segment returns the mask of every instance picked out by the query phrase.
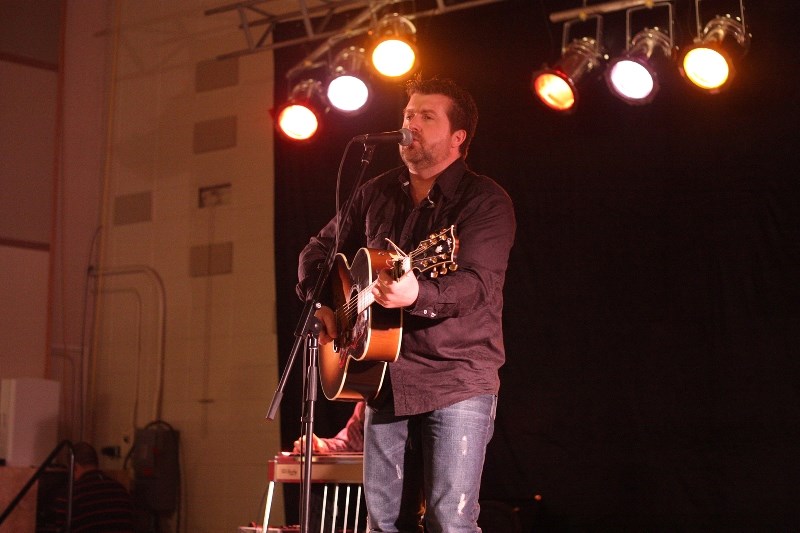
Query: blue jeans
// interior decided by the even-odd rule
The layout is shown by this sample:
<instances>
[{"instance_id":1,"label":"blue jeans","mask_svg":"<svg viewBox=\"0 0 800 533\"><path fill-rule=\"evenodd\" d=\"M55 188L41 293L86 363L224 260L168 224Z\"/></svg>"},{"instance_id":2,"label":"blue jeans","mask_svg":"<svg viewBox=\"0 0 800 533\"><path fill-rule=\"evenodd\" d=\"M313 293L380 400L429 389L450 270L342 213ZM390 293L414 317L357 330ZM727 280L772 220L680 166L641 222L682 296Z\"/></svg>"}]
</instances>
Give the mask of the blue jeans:
<instances>
[{"instance_id":1,"label":"blue jeans","mask_svg":"<svg viewBox=\"0 0 800 533\"><path fill-rule=\"evenodd\" d=\"M396 417L391 409L381 411L368 407L365 414L364 481L369 531L387 533L391 532L416 533L421 530L421 503L425 501L424 512L425 528L428 533L475 533L481 531L477 524L479 512L479 493L486 448L493 434L497 400L496 395L481 395L432 412L412 416Z\"/></svg>"}]
</instances>

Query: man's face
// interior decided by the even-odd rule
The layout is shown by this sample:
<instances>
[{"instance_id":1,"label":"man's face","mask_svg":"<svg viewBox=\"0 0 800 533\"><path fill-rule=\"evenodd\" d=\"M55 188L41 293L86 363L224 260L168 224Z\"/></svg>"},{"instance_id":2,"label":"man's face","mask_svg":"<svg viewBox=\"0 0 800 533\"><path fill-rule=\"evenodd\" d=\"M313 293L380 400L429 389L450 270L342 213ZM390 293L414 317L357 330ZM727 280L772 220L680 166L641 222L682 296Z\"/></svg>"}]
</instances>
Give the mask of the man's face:
<instances>
[{"instance_id":1,"label":"man's face","mask_svg":"<svg viewBox=\"0 0 800 533\"><path fill-rule=\"evenodd\" d=\"M453 133L447 113L451 104L450 98L440 94L424 94L416 93L411 95L403 114L403 127L407 128L412 131L414 140L409 146L400 146L400 156L412 172L433 167L452 158L453 154L458 152L458 144Z\"/></svg>"}]
</instances>

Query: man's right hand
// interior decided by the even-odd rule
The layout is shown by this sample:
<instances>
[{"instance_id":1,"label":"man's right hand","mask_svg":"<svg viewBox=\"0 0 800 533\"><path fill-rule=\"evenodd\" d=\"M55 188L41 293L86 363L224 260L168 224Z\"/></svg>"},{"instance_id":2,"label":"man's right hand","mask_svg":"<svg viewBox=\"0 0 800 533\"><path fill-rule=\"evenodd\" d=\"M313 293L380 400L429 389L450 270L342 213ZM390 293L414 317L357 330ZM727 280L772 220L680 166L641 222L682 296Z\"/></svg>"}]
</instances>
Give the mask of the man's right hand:
<instances>
[{"instance_id":1,"label":"man's right hand","mask_svg":"<svg viewBox=\"0 0 800 533\"><path fill-rule=\"evenodd\" d=\"M334 339L338 337L338 333L336 324L334 311L330 307L322 306L316 310L315 315L322 323L322 329L319 334L319 340L320 344L324 345L330 342Z\"/></svg>"},{"instance_id":2,"label":"man's right hand","mask_svg":"<svg viewBox=\"0 0 800 533\"><path fill-rule=\"evenodd\" d=\"M312 451L315 453L326 453L330 450L326 442L315 435L312 435ZM294 441L293 446L293 453L304 453L305 436L300 438Z\"/></svg>"}]
</instances>

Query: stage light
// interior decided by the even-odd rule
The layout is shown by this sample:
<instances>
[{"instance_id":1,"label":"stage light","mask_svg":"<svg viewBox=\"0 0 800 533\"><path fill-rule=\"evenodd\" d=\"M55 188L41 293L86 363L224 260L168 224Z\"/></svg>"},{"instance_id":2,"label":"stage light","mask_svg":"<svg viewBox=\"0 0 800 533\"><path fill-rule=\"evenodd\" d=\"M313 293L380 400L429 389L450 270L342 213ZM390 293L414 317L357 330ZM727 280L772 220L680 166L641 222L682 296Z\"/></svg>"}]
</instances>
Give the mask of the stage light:
<instances>
[{"instance_id":1,"label":"stage light","mask_svg":"<svg viewBox=\"0 0 800 533\"><path fill-rule=\"evenodd\" d=\"M393 13L382 18L378 23L376 29L370 32L375 40L375 44L370 53L371 62L376 71L382 76L393 79L400 79L410 74L417 67L417 55L414 43L416 28L408 19L397 14Z\"/></svg>"},{"instance_id":2,"label":"stage light","mask_svg":"<svg viewBox=\"0 0 800 533\"><path fill-rule=\"evenodd\" d=\"M565 49L559 61L552 67L534 73L532 84L532 89L534 93L545 105L554 110L562 112L573 111L579 99L578 86L587 75L602 65L603 54L598 40L586 36L572 41Z\"/></svg>"},{"instance_id":3,"label":"stage light","mask_svg":"<svg viewBox=\"0 0 800 533\"><path fill-rule=\"evenodd\" d=\"M355 114L364 110L371 96L371 90L365 79L364 65L366 56L364 48L352 46L339 52L331 64L331 79L328 84L327 97L331 105L338 111L345 114Z\"/></svg>"},{"instance_id":4,"label":"stage light","mask_svg":"<svg viewBox=\"0 0 800 533\"><path fill-rule=\"evenodd\" d=\"M673 13L676 2L672 0L613 0L606 2L588 4L585 0L583 6L553 13L548 17L552 23L564 23L562 39L562 58L555 67L535 72L531 88L546 106L558 111L572 111L576 107L580 79L596 69L608 58L602 47L602 15L626 10L625 49L619 57L610 62L604 74L607 85L614 95L631 104L644 104L652 101L659 89L659 75L663 74L665 65L678 57L673 31L675 27ZM710 93L719 92L729 86L734 73L734 64L747 50L751 37L746 28L744 13L744 0L738 0L739 15L714 16L703 28L701 20L700 5L702 0L693 0L698 34L692 46L681 53L678 66L682 75L698 87ZM598 22L595 39L585 37L567 44L571 24L583 24L593 17ZM647 23L635 26L644 29L631 38L632 13L643 16ZM665 10L669 17L666 24L662 24L661 15L656 10ZM718 0L715 5L723 1L732 2L736 0Z\"/></svg>"},{"instance_id":5,"label":"stage light","mask_svg":"<svg viewBox=\"0 0 800 533\"><path fill-rule=\"evenodd\" d=\"M302 141L311 139L319 130L326 107L322 92L322 85L320 81L312 79L306 79L296 84L291 91L286 103L278 110L276 122L278 131L292 140Z\"/></svg>"},{"instance_id":6,"label":"stage light","mask_svg":"<svg viewBox=\"0 0 800 533\"><path fill-rule=\"evenodd\" d=\"M650 29L646 28L635 35L627 51L610 62L605 74L605 78L609 88L613 94L629 104L637 105L649 103L655 96L659 90L659 86L657 62L671 56L672 50L672 38L657 28Z\"/></svg>"},{"instance_id":7,"label":"stage light","mask_svg":"<svg viewBox=\"0 0 800 533\"><path fill-rule=\"evenodd\" d=\"M701 89L713 94L720 92L729 86L734 74L734 59L744 54L749 43L749 36L746 32L743 21L727 15L716 17L709 22L695 40L693 45L686 49L683 55L680 70L683 76L693 84Z\"/></svg>"}]
</instances>

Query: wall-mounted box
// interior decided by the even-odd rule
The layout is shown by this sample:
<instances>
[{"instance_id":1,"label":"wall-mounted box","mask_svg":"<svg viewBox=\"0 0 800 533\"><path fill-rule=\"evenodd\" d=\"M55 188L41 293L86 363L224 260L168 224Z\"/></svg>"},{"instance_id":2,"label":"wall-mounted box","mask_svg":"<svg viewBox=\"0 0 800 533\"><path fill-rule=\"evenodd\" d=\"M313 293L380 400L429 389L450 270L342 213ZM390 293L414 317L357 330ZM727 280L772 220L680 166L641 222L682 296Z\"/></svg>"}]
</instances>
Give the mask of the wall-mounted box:
<instances>
[{"instance_id":1,"label":"wall-mounted box","mask_svg":"<svg viewBox=\"0 0 800 533\"><path fill-rule=\"evenodd\" d=\"M59 395L60 382L37 378L13 378L0 381L0 459L4 459L7 465L23 467L40 465L55 448L58 442Z\"/></svg>"}]
</instances>

